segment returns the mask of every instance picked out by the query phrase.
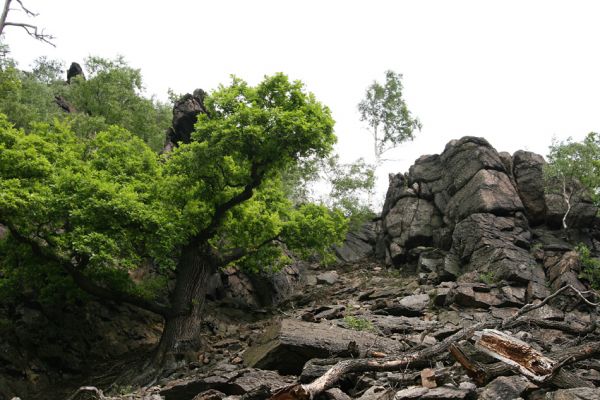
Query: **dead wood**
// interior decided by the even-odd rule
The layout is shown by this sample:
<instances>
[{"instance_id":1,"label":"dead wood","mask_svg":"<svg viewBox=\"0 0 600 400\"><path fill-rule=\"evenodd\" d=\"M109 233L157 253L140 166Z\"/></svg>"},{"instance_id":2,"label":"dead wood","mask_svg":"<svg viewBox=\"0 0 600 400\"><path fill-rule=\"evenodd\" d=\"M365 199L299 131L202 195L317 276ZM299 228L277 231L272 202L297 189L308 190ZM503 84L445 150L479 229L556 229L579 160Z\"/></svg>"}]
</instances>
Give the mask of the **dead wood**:
<instances>
[{"instance_id":1,"label":"dead wood","mask_svg":"<svg viewBox=\"0 0 600 400\"><path fill-rule=\"evenodd\" d=\"M452 345L462 340L471 338L478 331L493 328L505 329L515 324L527 323L521 317L530 312L543 306L564 292L571 290L583 301L590 306L598 307L598 303L591 302L585 295L591 292L581 292L569 284L559 289L537 304L528 303L512 316L499 323L495 321L484 321L465 328L447 338L434 346L415 352L403 353L399 357L379 359L364 359L344 360L337 363L321 376L309 384L296 384L282 388L274 393L270 400L307 400L312 399L317 395L334 386L340 378L349 373L366 372L398 371L409 368L412 364L418 361L432 359L437 355L450 349ZM556 376L560 370L569 360L554 362L550 359L538 359L544 361L541 366L530 365L530 369L525 370L534 379L539 373L548 372L545 377L550 379ZM596 351L593 345L582 351L580 357L587 357ZM532 363L536 364L534 357Z\"/></svg>"}]
</instances>

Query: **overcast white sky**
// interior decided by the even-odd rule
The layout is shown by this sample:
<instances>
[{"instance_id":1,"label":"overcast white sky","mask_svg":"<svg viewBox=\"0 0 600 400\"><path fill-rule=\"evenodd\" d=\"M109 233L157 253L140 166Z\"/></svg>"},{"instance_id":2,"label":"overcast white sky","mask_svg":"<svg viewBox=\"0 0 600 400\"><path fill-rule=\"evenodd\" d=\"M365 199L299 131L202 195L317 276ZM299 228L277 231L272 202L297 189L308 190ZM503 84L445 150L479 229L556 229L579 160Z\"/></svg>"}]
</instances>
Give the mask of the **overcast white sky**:
<instances>
[{"instance_id":1,"label":"overcast white sky","mask_svg":"<svg viewBox=\"0 0 600 400\"><path fill-rule=\"evenodd\" d=\"M5 40L10 45L13 56L24 69L39 55L80 62L88 55L111 57L122 53L132 66L142 69L148 93L166 99L167 88L180 92L189 92L198 87L210 89L228 81L229 74L235 74L255 84L266 74L283 71L295 79L300 79L333 111L342 159L350 161L358 157L372 158L372 145L355 109L367 86L375 79L382 81L386 68L404 74L405 97L410 109L424 124L415 142L404 145L387 155L400 161L386 163L379 173L405 171L420 154L440 153L449 140L467 135L484 136L499 150L512 152L523 149L545 154L553 137L581 139L588 131L600 131L600 1L493 1L307 0L239 1L143 0L24 0L26 5L40 14L34 21L56 37L56 49L34 41L15 28L7 28ZM15 12L8 19L21 19L22 15ZM382 177L380 191L388 180Z\"/></svg>"}]
</instances>

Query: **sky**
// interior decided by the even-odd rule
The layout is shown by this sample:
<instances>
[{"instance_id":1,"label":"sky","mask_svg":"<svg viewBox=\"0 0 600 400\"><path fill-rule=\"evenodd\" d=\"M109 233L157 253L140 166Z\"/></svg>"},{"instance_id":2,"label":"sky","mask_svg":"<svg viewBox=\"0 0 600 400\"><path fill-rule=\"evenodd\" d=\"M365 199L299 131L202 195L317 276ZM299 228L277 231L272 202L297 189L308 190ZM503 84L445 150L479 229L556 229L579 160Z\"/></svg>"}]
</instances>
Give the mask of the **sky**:
<instances>
[{"instance_id":1,"label":"sky","mask_svg":"<svg viewBox=\"0 0 600 400\"><path fill-rule=\"evenodd\" d=\"M16 28L7 28L5 38L15 59L26 69L39 55L82 63L86 56L114 57L123 54L131 66L142 69L147 94L166 100L168 88L178 93L192 92L196 87L209 90L229 81L229 75L234 74L255 85L266 75L281 71L304 82L320 101L329 106L336 121L337 150L343 160L349 162L359 157L373 161L372 142L364 123L360 122L357 105L374 79L382 82L387 69L403 74L404 97L412 113L424 124L413 142L404 144L385 156L391 160L379 168L378 193L385 192L388 173L404 172L421 154L441 153L448 141L468 135L485 137L498 151L530 150L545 155L553 138L581 140L588 132L600 130L600 1L552 1L372 0L368 1L340 0L223 0L215 1L169 0L22 0L40 15L31 21L15 10L8 20L33 22L55 36L56 48L34 41Z\"/></svg>"}]
</instances>

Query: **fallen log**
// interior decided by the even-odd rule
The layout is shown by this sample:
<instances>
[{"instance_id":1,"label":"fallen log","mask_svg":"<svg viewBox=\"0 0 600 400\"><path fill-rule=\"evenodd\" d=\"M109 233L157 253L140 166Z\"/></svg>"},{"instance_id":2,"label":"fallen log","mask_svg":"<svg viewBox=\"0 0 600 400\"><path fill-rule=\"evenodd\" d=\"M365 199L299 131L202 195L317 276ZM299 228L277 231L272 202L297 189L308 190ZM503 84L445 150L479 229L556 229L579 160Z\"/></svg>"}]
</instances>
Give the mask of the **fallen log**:
<instances>
[{"instance_id":1,"label":"fallen log","mask_svg":"<svg viewBox=\"0 0 600 400\"><path fill-rule=\"evenodd\" d=\"M477 338L475 345L478 349L491 356L517 369L520 373L536 383L542 383L546 381L554 371L559 362L545 356L528 344L505 333L492 329L487 329L474 333Z\"/></svg>"}]
</instances>

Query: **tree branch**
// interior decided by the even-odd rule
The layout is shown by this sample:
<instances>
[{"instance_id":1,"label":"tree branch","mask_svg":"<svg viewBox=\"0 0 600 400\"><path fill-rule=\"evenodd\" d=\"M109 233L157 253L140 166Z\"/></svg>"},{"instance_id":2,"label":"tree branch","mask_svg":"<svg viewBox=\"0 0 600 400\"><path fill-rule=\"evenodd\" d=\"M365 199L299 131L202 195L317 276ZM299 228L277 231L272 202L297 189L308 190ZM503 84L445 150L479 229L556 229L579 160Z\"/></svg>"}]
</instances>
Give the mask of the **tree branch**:
<instances>
[{"instance_id":1,"label":"tree branch","mask_svg":"<svg viewBox=\"0 0 600 400\"><path fill-rule=\"evenodd\" d=\"M114 301L120 303L127 303L157 314L166 318L171 316L172 312L170 307L160 304L132 294L104 287L99 285L82 273L81 269L87 265L87 260L83 259L79 265L73 265L72 261L52 251L48 244L44 244L32 238L21 234L14 225L3 221L14 239L21 243L29 246L35 255L46 260L55 262L63 268L71 277L76 285L85 292L94 296L102 300Z\"/></svg>"},{"instance_id":2,"label":"tree branch","mask_svg":"<svg viewBox=\"0 0 600 400\"><path fill-rule=\"evenodd\" d=\"M37 26L31 24L10 22L6 21L3 26L10 26L21 27L26 31L28 35L38 40L46 43L52 45L50 46L56 47L56 45L50 41L55 37L44 33L43 30L39 31Z\"/></svg>"},{"instance_id":3,"label":"tree branch","mask_svg":"<svg viewBox=\"0 0 600 400\"><path fill-rule=\"evenodd\" d=\"M266 245L270 244L279 239L279 234L273 237L265 240L256 246L251 249L243 248L237 248L233 249L225 255L221 255L218 259L218 263L219 267L225 266L244 257L254 254Z\"/></svg>"},{"instance_id":4,"label":"tree branch","mask_svg":"<svg viewBox=\"0 0 600 400\"><path fill-rule=\"evenodd\" d=\"M251 168L250 183L246 184L243 191L234 196L224 203L216 207L216 208L210 223L189 241L194 244L199 244L211 238L219 226L225 216L226 212L238 205L249 199L253 196L254 190L256 188L262 183L263 174L259 172L260 164L253 164Z\"/></svg>"},{"instance_id":5,"label":"tree branch","mask_svg":"<svg viewBox=\"0 0 600 400\"><path fill-rule=\"evenodd\" d=\"M10 26L21 27L26 31L28 35L38 40L46 43L52 45L50 46L56 47L54 43L52 43L54 36L44 33L43 29L40 31L38 27L34 25L25 23L17 22L11 22L7 21L7 17L10 10L10 5L13 0L6 0L1 14L0 15L0 35L2 34L5 27ZM38 15L27 8L23 4L22 0L16 0L19 5L21 9L27 16L34 17Z\"/></svg>"}]
</instances>

